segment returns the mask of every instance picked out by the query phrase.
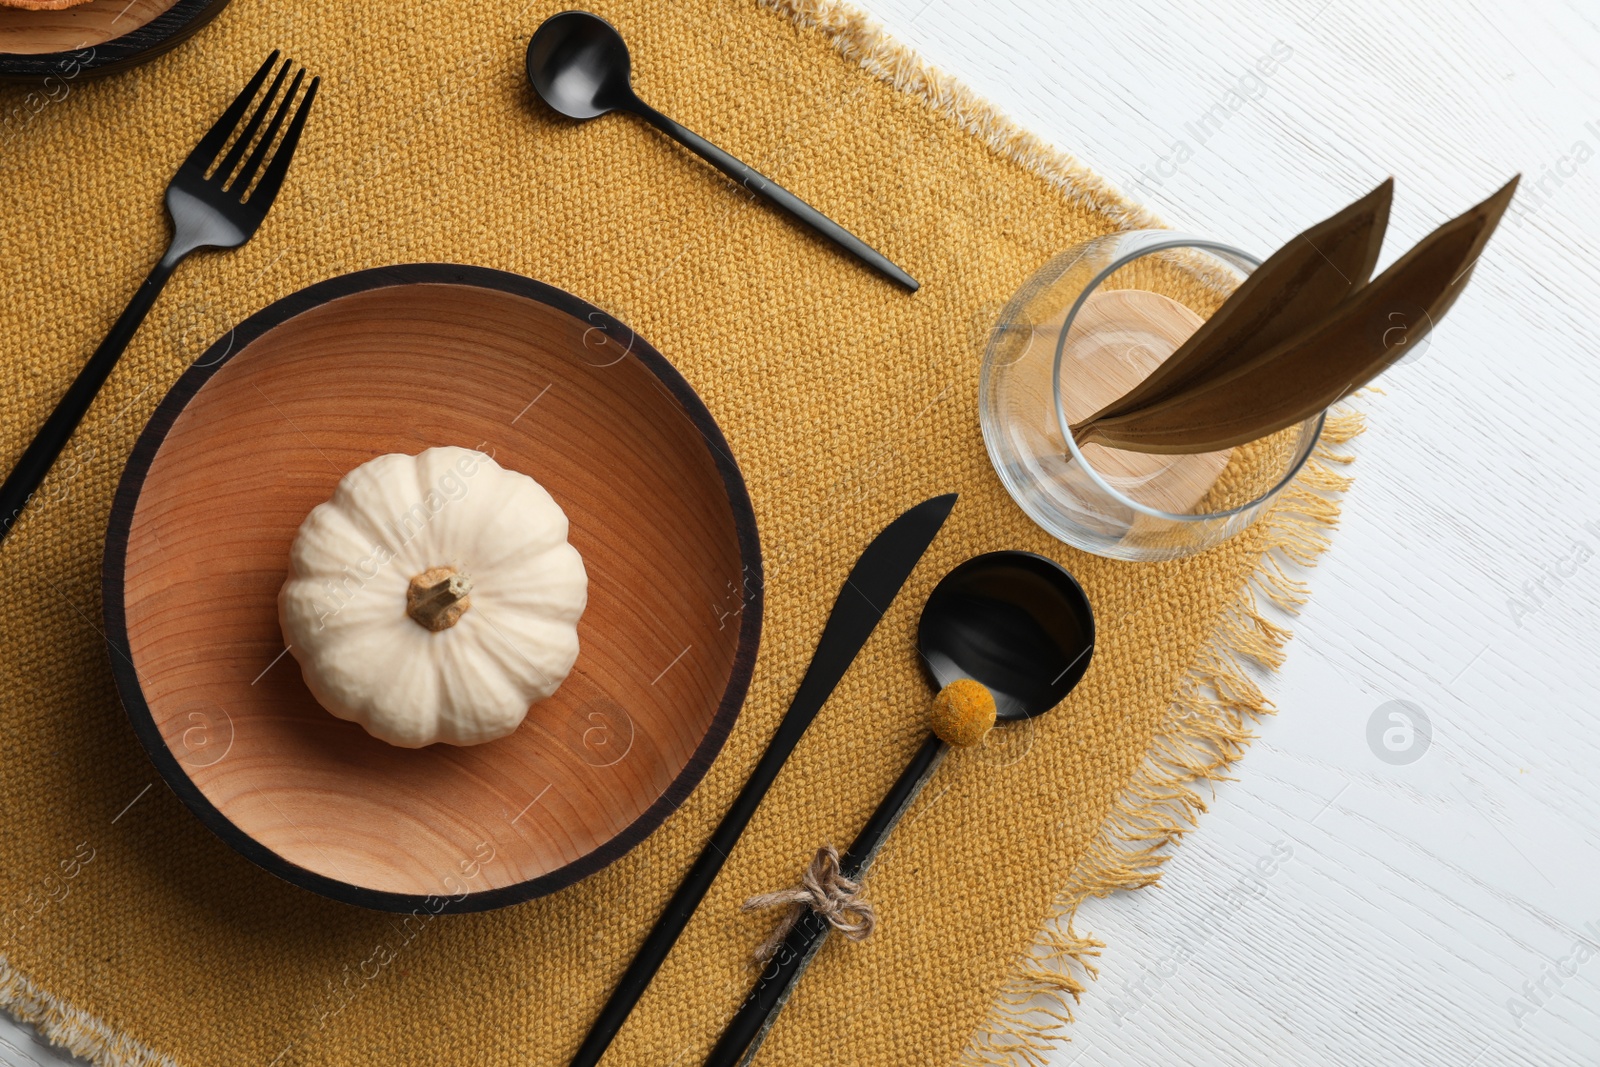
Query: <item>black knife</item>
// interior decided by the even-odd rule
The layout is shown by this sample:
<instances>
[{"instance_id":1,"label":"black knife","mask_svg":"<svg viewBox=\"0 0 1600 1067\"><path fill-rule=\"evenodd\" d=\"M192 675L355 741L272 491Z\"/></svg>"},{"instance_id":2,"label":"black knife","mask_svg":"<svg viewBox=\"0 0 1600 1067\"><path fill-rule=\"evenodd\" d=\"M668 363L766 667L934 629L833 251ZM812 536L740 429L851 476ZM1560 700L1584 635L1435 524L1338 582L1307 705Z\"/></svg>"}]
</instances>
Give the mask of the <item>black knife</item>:
<instances>
[{"instance_id":1,"label":"black knife","mask_svg":"<svg viewBox=\"0 0 1600 1067\"><path fill-rule=\"evenodd\" d=\"M572 1067L595 1067L684 929L790 754L877 625L952 510L956 493L930 499L908 510L877 535L856 562L839 593L810 664L791 705L752 774L643 943L572 1060Z\"/></svg>"}]
</instances>

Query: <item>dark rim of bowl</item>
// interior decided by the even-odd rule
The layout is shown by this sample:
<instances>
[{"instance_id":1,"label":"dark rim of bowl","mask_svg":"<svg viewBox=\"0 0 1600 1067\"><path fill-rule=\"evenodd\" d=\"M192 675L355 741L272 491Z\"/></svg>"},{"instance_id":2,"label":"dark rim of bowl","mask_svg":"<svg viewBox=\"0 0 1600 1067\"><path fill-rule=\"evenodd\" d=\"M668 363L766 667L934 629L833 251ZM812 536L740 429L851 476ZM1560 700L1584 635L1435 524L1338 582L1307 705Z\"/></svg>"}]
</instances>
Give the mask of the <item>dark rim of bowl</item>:
<instances>
[{"instance_id":1,"label":"dark rim of bowl","mask_svg":"<svg viewBox=\"0 0 1600 1067\"><path fill-rule=\"evenodd\" d=\"M429 263L370 269L331 278L284 297L253 314L208 349L173 385L139 436L116 491L108 525L102 579L106 641L115 682L133 729L161 776L189 810L226 843L259 866L293 884L342 902L388 912L468 912L489 910L543 896L577 882L620 858L654 831L693 791L719 754L743 705L756 661L764 604L763 562L754 512L744 480L724 435L696 393L679 372L646 341L608 313L569 293L523 276L484 267ZM549 305L616 337L624 330L632 340L631 351L677 401L703 437L722 478L732 512L745 577L739 639L729 680L706 734L667 789L627 827L583 857L543 875L513 885L453 896L400 893L367 888L312 872L276 854L234 824L201 792L170 750L143 695L129 648L123 592L128 542L135 508L150 466L177 417L218 368L273 328L303 313L340 298L385 287L417 284L465 285L500 291Z\"/></svg>"},{"instance_id":2,"label":"dark rim of bowl","mask_svg":"<svg viewBox=\"0 0 1600 1067\"><path fill-rule=\"evenodd\" d=\"M217 16L230 0L178 0L173 6L147 23L120 36L80 49L51 53L0 53L0 81L42 82L54 78L66 83L82 77L95 77L116 72L141 64L178 46Z\"/></svg>"}]
</instances>

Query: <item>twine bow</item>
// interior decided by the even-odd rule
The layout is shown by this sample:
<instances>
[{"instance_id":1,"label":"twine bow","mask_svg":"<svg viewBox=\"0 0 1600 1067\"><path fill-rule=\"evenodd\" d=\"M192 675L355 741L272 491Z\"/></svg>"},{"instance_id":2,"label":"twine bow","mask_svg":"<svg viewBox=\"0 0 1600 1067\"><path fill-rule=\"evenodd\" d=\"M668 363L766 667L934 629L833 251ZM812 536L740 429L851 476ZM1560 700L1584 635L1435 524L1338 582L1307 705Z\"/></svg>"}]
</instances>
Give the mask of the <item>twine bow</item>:
<instances>
[{"instance_id":1,"label":"twine bow","mask_svg":"<svg viewBox=\"0 0 1600 1067\"><path fill-rule=\"evenodd\" d=\"M756 965L765 965L775 956L792 928L808 910L813 911L851 941L862 941L871 935L877 921L871 904L860 899L861 881L843 876L839 852L833 845L820 847L803 875L799 886L752 896L741 906L746 912L787 904L788 910L784 918L755 950L754 958Z\"/></svg>"}]
</instances>

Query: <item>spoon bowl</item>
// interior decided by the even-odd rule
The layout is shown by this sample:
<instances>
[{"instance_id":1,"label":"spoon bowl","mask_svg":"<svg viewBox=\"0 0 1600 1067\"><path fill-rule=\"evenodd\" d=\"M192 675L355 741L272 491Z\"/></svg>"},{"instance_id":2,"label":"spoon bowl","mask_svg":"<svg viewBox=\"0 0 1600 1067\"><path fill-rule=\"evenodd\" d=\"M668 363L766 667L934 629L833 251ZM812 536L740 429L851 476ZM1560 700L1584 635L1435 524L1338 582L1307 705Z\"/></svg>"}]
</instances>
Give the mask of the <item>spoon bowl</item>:
<instances>
[{"instance_id":1,"label":"spoon bowl","mask_svg":"<svg viewBox=\"0 0 1600 1067\"><path fill-rule=\"evenodd\" d=\"M982 683L994 695L998 722L1016 721L1045 713L1068 695L1088 669L1095 638L1093 615L1087 596L1072 575L1049 558L1021 551L1000 551L977 556L959 565L940 581L926 603L919 623L918 649L938 690L963 677Z\"/></svg>"},{"instance_id":2,"label":"spoon bowl","mask_svg":"<svg viewBox=\"0 0 1600 1067\"><path fill-rule=\"evenodd\" d=\"M862 262L914 293L919 283L882 254L794 194L641 100L631 86L631 57L622 36L610 23L593 13L572 10L549 17L533 34L526 53L526 73L536 93L556 112L581 122L618 110L632 112L716 167L739 185L807 225Z\"/></svg>"},{"instance_id":3,"label":"spoon bowl","mask_svg":"<svg viewBox=\"0 0 1600 1067\"><path fill-rule=\"evenodd\" d=\"M558 113L577 120L587 120L630 105L636 99L631 87L631 58L624 39L609 22L587 11L565 11L546 20L533 35L526 54L526 70L531 84L540 97Z\"/></svg>"},{"instance_id":4,"label":"spoon bowl","mask_svg":"<svg viewBox=\"0 0 1600 1067\"><path fill-rule=\"evenodd\" d=\"M1095 631L1091 605L1081 586L1064 568L1044 556L1018 551L1000 551L977 556L957 566L938 583L924 607L918 627L918 648L929 676L940 691L965 678L983 685L995 699L997 722L1014 722L1044 714L1066 697L1087 671L1093 650ZM810 909L794 922L779 950L706 1059L704 1067L731 1067L751 1061L799 978L830 929L829 921ZM838 864L839 876L856 882L949 751L949 743L930 733Z\"/></svg>"}]
</instances>

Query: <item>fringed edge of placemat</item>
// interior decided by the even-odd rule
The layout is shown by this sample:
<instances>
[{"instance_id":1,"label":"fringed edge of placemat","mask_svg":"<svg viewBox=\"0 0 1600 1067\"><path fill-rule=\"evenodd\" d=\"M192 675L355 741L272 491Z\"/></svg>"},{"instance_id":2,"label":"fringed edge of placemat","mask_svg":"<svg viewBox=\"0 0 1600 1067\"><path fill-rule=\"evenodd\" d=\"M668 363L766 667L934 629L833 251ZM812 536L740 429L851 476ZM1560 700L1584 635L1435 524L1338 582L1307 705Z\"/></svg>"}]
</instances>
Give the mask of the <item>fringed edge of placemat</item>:
<instances>
[{"instance_id":1,"label":"fringed edge of placemat","mask_svg":"<svg viewBox=\"0 0 1600 1067\"><path fill-rule=\"evenodd\" d=\"M1207 808L1195 785L1222 780L1252 741L1251 720L1275 710L1248 673L1247 661L1276 670L1291 632L1261 614L1258 594L1291 614L1309 598L1307 586L1284 571L1284 561L1310 568L1329 542L1325 531L1338 522L1338 500L1352 480L1336 468L1351 461L1328 446L1349 442L1365 428L1362 414L1343 412L1329 417L1317 451L1294 485L1284 492L1266 519L1267 540L1254 572L1175 698L1146 761L1111 811L1087 857L1058 896L1033 944L1015 963L984 1025L973 1035L960 1063L974 1067L1045 1066L1045 1055L1067 1039L1061 1031L1073 1020L1071 1010L1097 972L1092 962L1105 943L1074 932L1073 920L1083 900L1156 884L1171 850ZM1050 182L1083 206L1105 216L1120 228L1166 227L1163 221L1074 157L1021 126L958 80L932 65L858 9L842 0L755 0L801 27L821 31L837 51L898 90L913 96L982 140L991 150ZM0 1008L74 1055L108 1067L179 1067L173 1057L158 1053L39 987L0 956Z\"/></svg>"},{"instance_id":2,"label":"fringed edge of placemat","mask_svg":"<svg viewBox=\"0 0 1600 1067\"><path fill-rule=\"evenodd\" d=\"M1266 538L1253 572L1180 687L1142 765L1111 810L1094 844L1050 909L1033 944L1015 962L983 1025L972 1036L959 1061L965 1067L1045 1066L1047 1053L1065 1041L1074 1005L1097 973L1093 963L1105 943L1077 933L1072 923L1083 900L1154 885L1173 848L1207 808L1198 784L1219 782L1250 746L1253 720L1275 710L1249 672L1251 663L1272 671L1281 666L1291 631L1262 614L1261 597L1290 615L1308 600L1309 588L1286 571L1286 565L1310 568L1329 544L1328 531L1338 523L1341 496L1352 480L1338 469L1352 460L1332 447L1351 441L1366 428L1361 413L1346 409L1330 415L1313 458L1262 520ZM825 35L836 50L898 90L910 94L981 139L995 153L1046 179L1074 200L1124 228L1166 227L1160 217L1127 198L1113 183L1018 124L958 80L935 67L845 0L757 0L761 5Z\"/></svg>"},{"instance_id":3,"label":"fringed edge of placemat","mask_svg":"<svg viewBox=\"0 0 1600 1067\"><path fill-rule=\"evenodd\" d=\"M994 152L1053 183L1079 204L1109 218L1122 229L1166 227L1159 217L1123 194L1115 185L1071 155L1024 128L957 79L927 62L913 49L893 37L871 17L843 0L756 0L762 6L786 16L803 28L820 30L836 50L891 86L916 98L979 138Z\"/></svg>"},{"instance_id":4,"label":"fringed edge of placemat","mask_svg":"<svg viewBox=\"0 0 1600 1067\"><path fill-rule=\"evenodd\" d=\"M114 1029L100 1019L47 992L12 967L8 958L0 955L0 1008L18 1020L33 1027L47 1040L80 1058L117 1067L179 1067L171 1056L158 1053Z\"/></svg>"},{"instance_id":5,"label":"fringed edge of placemat","mask_svg":"<svg viewBox=\"0 0 1600 1067\"><path fill-rule=\"evenodd\" d=\"M1198 786L1223 780L1253 741L1252 721L1276 710L1251 675L1251 664L1272 671L1281 666L1291 631L1263 614L1261 598L1290 615L1309 600L1309 588L1285 567L1311 568L1329 544L1328 531L1338 523L1341 497L1353 480L1339 469L1354 458L1334 449L1364 432L1364 415L1351 409L1330 414L1313 458L1263 519L1265 541L1251 576L1182 683L1142 765L1114 805L1094 844L1054 903L1033 945L1016 961L983 1026L972 1037L959 1062L965 1067L1045 1067L1047 1053L1069 1039L1063 1031L1073 1018L1071 1009L1098 974L1092 961L1106 945L1073 929L1077 909L1087 899L1154 885L1174 848L1207 808Z\"/></svg>"}]
</instances>

